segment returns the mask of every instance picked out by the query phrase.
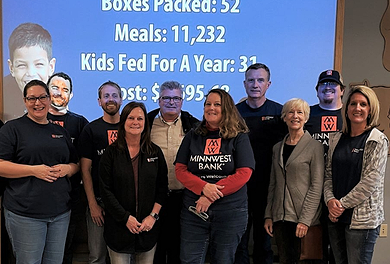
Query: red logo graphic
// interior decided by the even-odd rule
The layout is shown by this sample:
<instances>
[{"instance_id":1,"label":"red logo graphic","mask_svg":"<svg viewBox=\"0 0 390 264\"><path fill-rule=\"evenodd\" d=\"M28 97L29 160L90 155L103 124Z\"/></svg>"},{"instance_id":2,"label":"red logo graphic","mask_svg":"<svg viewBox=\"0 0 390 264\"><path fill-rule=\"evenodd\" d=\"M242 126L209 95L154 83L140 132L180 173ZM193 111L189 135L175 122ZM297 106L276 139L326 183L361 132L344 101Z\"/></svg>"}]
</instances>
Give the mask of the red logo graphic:
<instances>
[{"instance_id":1,"label":"red logo graphic","mask_svg":"<svg viewBox=\"0 0 390 264\"><path fill-rule=\"evenodd\" d=\"M107 131L108 137L108 141L109 145L116 141L118 133L117 130L109 130Z\"/></svg>"},{"instance_id":2,"label":"red logo graphic","mask_svg":"<svg viewBox=\"0 0 390 264\"><path fill-rule=\"evenodd\" d=\"M337 116L323 116L321 122L321 132L332 132L337 131Z\"/></svg>"},{"instance_id":3,"label":"red logo graphic","mask_svg":"<svg viewBox=\"0 0 390 264\"><path fill-rule=\"evenodd\" d=\"M329 70L325 73L328 75L332 75L332 70Z\"/></svg>"},{"instance_id":4,"label":"red logo graphic","mask_svg":"<svg viewBox=\"0 0 390 264\"><path fill-rule=\"evenodd\" d=\"M221 138L217 139L208 139L206 140L206 144L204 152L205 155L212 155L219 154L221 146Z\"/></svg>"},{"instance_id":5,"label":"red logo graphic","mask_svg":"<svg viewBox=\"0 0 390 264\"><path fill-rule=\"evenodd\" d=\"M62 127L64 127L64 121L52 121L53 123L61 126Z\"/></svg>"}]
</instances>

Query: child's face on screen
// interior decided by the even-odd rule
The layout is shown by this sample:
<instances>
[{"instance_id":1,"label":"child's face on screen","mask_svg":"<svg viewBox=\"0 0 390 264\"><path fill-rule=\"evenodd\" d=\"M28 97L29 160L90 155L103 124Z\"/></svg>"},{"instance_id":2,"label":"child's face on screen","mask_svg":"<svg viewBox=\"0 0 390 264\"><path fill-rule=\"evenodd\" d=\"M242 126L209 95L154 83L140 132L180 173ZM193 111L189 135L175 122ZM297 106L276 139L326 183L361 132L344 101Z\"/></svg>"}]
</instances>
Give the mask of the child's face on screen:
<instances>
[{"instance_id":1,"label":"child's face on screen","mask_svg":"<svg viewBox=\"0 0 390 264\"><path fill-rule=\"evenodd\" d=\"M55 58L53 58L49 61L47 54L45 50L38 46L32 46L30 47L24 47L14 50L14 56L13 61L9 60L8 59L8 63L11 74L15 79L18 85L20 90L23 91L25 85L30 81L36 79L40 80L47 83L49 77L53 74L55 67Z\"/></svg>"}]
</instances>

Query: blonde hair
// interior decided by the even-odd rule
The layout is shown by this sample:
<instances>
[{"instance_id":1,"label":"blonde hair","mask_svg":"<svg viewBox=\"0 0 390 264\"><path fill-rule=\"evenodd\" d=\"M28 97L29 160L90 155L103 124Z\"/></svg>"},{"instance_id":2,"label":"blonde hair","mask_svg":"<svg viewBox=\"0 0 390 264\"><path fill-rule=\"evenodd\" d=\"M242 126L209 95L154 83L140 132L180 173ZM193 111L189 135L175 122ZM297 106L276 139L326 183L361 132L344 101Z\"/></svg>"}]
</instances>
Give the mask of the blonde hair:
<instances>
[{"instance_id":1,"label":"blonde hair","mask_svg":"<svg viewBox=\"0 0 390 264\"><path fill-rule=\"evenodd\" d=\"M304 100L299 98L293 98L289 100L283 105L281 116L282 120L284 119L286 115L291 109L295 109L300 108L304 111L305 116L305 120L306 122L309 118L310 114L310 107L308 103Z\"/></svg>"},{"instance_id":2,"label":"blonde hair","mask_svg":"<svg viewBox=\"0 0 390 264\"><path fill-rule=\"evenodd\" d=\"M379 127L379 120L380 106L379 101L374 91L370 87L362 85L358 85L350 88L347 98L347 102L343 105L342 110L343 125L342 130L343 133L348 134L351 132L351 124L350 120L347 115L347 110L350 103L351 98L353 94L358 93L362 94L367 100L370 107L370 112L367 118L367 122L365 130L369 130L375 127Z\"/></svg>"}]
</instances>

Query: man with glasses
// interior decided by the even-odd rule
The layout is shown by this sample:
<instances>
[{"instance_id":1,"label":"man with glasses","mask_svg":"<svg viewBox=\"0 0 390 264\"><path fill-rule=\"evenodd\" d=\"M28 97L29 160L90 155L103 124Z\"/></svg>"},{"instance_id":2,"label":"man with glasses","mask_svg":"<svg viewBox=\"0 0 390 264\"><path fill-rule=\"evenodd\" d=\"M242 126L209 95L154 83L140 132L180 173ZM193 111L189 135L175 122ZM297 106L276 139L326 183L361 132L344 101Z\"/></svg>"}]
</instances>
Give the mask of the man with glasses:
<instances>
[{"instance_id":1,"label":"man with glasses","mask_svg":"<svg viewBox=\"0 0 390 264\"><path fill-rule=\"evenodd\" d=\"M180 264L180 213L182 206L182 197L183 185L176 179L175 170L173 163L175 161L177 151L185 134L197 125L199 121L189 113L181 110L183 102L183 91L180 83L176 81L167 81L160 86L159 97L158 101L160 108L152 111L147 114L151 125L151 140L162 149L168 166L168 183L169 191L167 200L160 212L161 230L157 244L154 260L154 264Z\"/></svg>"},{"instance_id":2,"label":"man with glasses","mask_svg":"<svg viewBox=\"0 0 390 264\"><path fill-rule=\"evenodd\" d=\"M316 86L317 96L319 100L319 104L314 105L310 107L310 118L304 127L309 131L313 138L321 142L325 147L326 152L328 148L329 133L333 132L340 131L342 127L342 119L341 115L342 101L342 97L344 92L345 86L343 85L342 78L338 71L332 70L328 70L321 73Z\"/></svg>"},{"instance_id":3,"label":"man with glasses","mask_svg":"<svg viewBox=\"0 0 390 264\"><path fill-rule=\"evenodd\" d=\"M345 87L343 84L342 78L338 71L332 70L326 70L320 74L316 87L317 95L320 103L310 107L310 117L305 127L312 136L315 139L323 143L325 156L327 154L329 143L329 134L333 132L340 131L342 128L342 118L341 114L342 102L342 98ZM328 211L327 206L323 203L321 222L323 229L323 263L335 263L330 249L330 245L328 236L327 225Z\"/></svg>"}]
</instances>

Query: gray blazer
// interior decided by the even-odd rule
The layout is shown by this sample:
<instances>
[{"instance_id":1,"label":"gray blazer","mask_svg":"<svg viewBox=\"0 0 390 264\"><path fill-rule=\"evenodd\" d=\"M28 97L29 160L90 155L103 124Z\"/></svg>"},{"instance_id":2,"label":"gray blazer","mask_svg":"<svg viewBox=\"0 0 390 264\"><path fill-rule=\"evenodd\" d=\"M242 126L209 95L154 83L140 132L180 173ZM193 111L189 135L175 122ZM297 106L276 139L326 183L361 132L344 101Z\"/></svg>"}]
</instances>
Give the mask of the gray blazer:
<instances>
[{"instance_id":1,"label":"gray blazer","mask_svg":"<svg viewBox=\"0 0 390 264\"><path fill-rule=\"evenodd\" d=\"M273 158L270 179L270 181L265 218L270 218L274 222L283 220L298 223L302 223L308 226L320 224L319 219L321 212L321 204L320 202L322 193L324 174L324 150L321 143L313 139L306 130L305 133L295 147L285 165L283 163L283 153L284 145L288 135L280 142L273 147Z\"/></svg>"}]
</instances>

